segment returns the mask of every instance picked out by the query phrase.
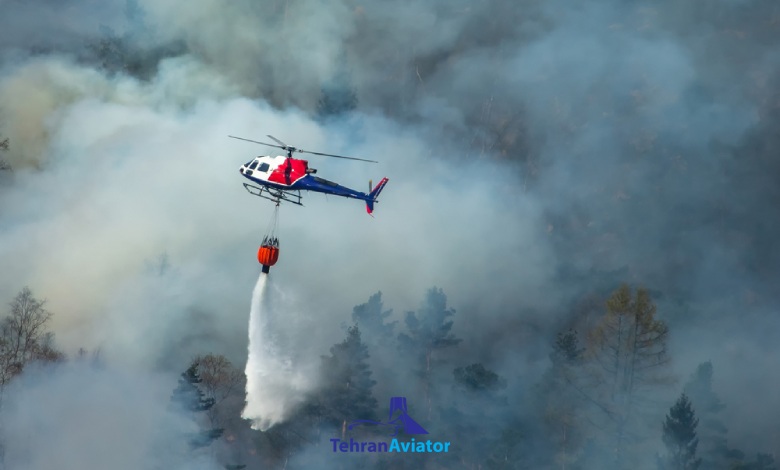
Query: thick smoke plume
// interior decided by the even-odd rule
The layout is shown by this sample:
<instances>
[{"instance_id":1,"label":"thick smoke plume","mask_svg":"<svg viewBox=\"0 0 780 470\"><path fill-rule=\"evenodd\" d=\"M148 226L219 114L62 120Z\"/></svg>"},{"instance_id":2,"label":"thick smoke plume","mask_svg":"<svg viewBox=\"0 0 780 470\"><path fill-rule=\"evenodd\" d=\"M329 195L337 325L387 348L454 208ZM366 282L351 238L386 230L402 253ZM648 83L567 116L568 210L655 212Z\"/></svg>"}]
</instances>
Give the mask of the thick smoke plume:
<instances>
[{"instance_id":1,"label":"thick smoke plume","mask_svg":"<svg viewBox=\"0 0 780 470\"><path fill-rule=\"evenodd\" d=\"M380 165L366 166L310 158L319 175L360 190L384 175L391 179L371 220L357 202L306 194L305 207L282 207L280 237L288 248L273 275L297 305L263 311L313 358L341 339L352 308L379 290L401 333L405 311L416 309L428 286L440 286L457 312L452 330L461 338L459 361L482 361L508 380L520 411L529 405L522 399L548 366L551 341L596 298L594 313L604 313L600 295L625 282L649 287L670 330L671 369L683 379L702 361L713 360L732 445L780 453L776 412L780 407L776 367L780 268L777 209L780 192L778 8L776 0L608 1L576 4L562 0L302 1L131 0L124 2L31 0L0 4L0 142L9 137L9 150L0 153L13 172L0 171L0 306L26 285L48 300L57 345L67 352L100 349L107 363L96 384L129 366L143 376L161 371L175 377L195 354L224 352L240 369L246 357L246 297L258 268L253 256L271 207L243 192L238 165L269 150L226 138L229 134L261 139L268 133L301 148L380 160ZM20 380L14 424L34 415L37 403L66 410L68 398L38 394L36 403L22 400L35 384ZM342 114L321 115L323 94L344 89L352 107ZM372 360L395 365L396 353L374 349ZM112 425L109 412L93 414L95 427ZM680 390L672 384L657 400L660 408ZM389 372L377 387L399 394ZM72 463L83 468L106 468L104 460ZM64 425L51 427L52 439L69 437ZM267 419L283 419L282 407L265 410ZM160 410L138 402L127 402L128 409ZM445 369L440 382L448 388L452 373ZM30 458L18 450L15 463ZM647 435L659 435L654 422Z\"/></svg>"},{"instance_id":2,"label":"thick smoke plume","mask_svg":"<svg viewBox=\"0 0 780 470\"><path fill-rule=\"evenodd\" d=\"M35 470L58 469L107 469L126 470L144 468L159 468L213 470L221 468L208 453L193 454L187 446L187 436L198 431L198 423L168 407L173 381L164 375L129 369L120 371L84 360L56 368L32 369L4 391L0 419L0 438L3 444L3 468Z\"/></svg>"}]
</instances>

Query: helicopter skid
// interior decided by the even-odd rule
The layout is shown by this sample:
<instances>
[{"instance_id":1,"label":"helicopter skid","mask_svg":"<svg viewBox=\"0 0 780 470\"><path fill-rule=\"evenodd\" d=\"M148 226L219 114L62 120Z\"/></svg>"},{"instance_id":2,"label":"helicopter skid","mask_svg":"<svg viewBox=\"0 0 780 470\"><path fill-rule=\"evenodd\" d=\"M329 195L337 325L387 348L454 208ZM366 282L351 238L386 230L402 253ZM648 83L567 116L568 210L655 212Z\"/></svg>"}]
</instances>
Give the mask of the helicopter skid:
<instances>
[{"instance_id":1,"label":"helicopter skid","mask_svg":"<svg viewBox=\"0 0 780 470\"><path fill-rule=\"evenodd\" d=\"M279 190L266 187L259 187L247 183L243 183L244 187L250 194L270 200L278 204L284 201L303 206L300 190Z\"/></svg>"}]
</instances>

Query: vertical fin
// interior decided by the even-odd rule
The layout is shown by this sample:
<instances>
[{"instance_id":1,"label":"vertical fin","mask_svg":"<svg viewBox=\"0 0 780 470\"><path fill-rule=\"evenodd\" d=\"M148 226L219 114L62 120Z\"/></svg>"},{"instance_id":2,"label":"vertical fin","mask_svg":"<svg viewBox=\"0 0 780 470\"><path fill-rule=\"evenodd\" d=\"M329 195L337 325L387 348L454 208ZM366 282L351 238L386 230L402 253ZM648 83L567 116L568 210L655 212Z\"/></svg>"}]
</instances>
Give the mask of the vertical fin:
<instances>
[{"instance_id":1,"label":"vertical fin","mask_svg":"<svg viewBox=\"0 0 780 470\"><path fill-rule=\"evenodd\" d=\"M387 176L378 183L376 187L371 190L367 196L366 203L366 209L368 214L372 214L374 208L374 204L377 200L378 195L379 195L388 181Z\"/></svg>"}]
</instances>

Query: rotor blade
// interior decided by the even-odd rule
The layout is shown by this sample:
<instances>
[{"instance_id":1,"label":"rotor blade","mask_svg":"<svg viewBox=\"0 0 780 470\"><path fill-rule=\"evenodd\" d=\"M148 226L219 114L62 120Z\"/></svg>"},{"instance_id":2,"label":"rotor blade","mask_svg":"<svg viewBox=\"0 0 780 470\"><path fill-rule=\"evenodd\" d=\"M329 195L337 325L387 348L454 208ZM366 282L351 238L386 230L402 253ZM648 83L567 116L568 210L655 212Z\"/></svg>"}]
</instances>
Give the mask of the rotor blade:
<instances>
[{"instance_id":1,"label":"rotor blade","mask_svg":"<svg viewBox=\"0 0 780 470\"><path fill-rule=\"evenodd\" d=\"M354 160L368 162L379 163L376 161L370 160L352 157L343 156L331 154L317 152L309 151L298 149L295 150L298 152L307 153L316 155L332 157L337 158Z\"/></svg>"},{"instance_id":2,"label":"rotor blade","mask_svg":"<svg viewBox=\"0 0 780 470\"><path fill-rule=\"evenodd\" d=\"M285 149L288 147L283 147L278 145L270 144L253 140L247 139L230 135L227 137L230 137L236 139L242 140L255 143L264 145L278 148Z\"/></svg>"},{"instance_id":3,"label":"rotor blade","mask_svg":"<svg viewBox=\"0 0 780 470\"><path fill-rule=\"evenodd\" d=\"M278 139L270 135L266 135L270 138L282 146L281 148L287 149L287 145Z\"/></svg>"},{"instance_id":4,"label":"rotor blade","mask_svg":"<svg viewBox=\"0 0 780 470\"><path fill-rule=\"evenodd\" d=\"M360 161L378 163L377 161L345 156L323 153L310 151L294 148L289 147L285 144L271 135L266 135L270 138L283 145L276 145L253 140L235 136L229 135L228 137L255 143L268 146L279 148L286 150L291 150L295 152L312 154L322 156Z\"/></svg>"}]
</instances>

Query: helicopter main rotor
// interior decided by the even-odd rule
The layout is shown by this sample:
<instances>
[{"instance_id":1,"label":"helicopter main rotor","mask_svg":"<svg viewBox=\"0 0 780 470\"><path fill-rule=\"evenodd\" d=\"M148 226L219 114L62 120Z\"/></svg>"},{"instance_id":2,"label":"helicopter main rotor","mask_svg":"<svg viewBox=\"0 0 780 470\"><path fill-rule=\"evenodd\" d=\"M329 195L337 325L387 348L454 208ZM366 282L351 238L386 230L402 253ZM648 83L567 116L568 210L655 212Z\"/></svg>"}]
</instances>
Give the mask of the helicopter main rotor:
<instances>
[{"instance_id":1,"label":"helicopter main rotor","mask_svg":"<svg viewBox=\"0 0 780 470\"><path fill-rule=\"evenodd\" d=\"M376 161L358 158L318 152L308 151L291 146L286 145L285 143L270 135L266 136L279 144L277 145L229 135L228 137L268 146L282 149L287 151L287 158L292 158L292 153L305 153L322 156L368 162L377 163Z\"/></svg>"}]
</instances>

